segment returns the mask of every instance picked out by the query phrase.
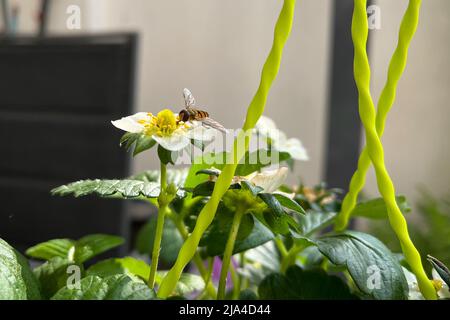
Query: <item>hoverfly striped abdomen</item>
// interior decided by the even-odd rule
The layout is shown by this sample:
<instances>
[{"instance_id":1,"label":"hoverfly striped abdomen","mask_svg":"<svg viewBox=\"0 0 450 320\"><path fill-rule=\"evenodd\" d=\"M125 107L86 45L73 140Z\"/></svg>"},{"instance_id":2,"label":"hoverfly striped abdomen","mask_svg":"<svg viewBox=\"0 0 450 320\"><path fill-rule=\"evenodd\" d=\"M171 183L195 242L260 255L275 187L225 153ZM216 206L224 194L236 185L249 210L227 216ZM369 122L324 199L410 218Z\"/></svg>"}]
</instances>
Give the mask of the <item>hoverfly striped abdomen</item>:
<instances>
[{"instance_id":1,"label":"hoverfly striped abdomen","mask_svg":"<svg viewBox=\"0 0 450 320\"><path fill-rule=\"evenodd\" d=\"M201 110L195 109L190 108L192 112L193 111L195 113L194 118L197 120L207 118L209 117L209 113L205 111Z\"/></svg>"},{"instance_id":2,"label":"hoverfly striped abdomen","mask_svg":"<svg viewBox=\"0 0 450 320\"><path fill-rule=\"evenodd\" d=\"M208 112L202 110L198 110L193 108L188 108L181 110L179 113L179 117L180 121L186 122L188 121L192 121L197 120L195 121L200 121L209 117L209 116Z\"/></svg>"}]
</instances>

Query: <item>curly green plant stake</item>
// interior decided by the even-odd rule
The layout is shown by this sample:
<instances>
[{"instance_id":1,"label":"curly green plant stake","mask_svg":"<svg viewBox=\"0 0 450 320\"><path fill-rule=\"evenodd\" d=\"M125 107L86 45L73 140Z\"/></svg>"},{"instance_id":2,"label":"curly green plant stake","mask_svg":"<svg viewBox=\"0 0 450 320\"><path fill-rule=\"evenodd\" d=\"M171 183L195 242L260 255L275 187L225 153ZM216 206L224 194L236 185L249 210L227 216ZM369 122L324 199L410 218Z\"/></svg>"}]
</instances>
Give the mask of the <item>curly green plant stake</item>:
<instances>
[{"instance_id":1,"label":"curly green plant stake","mask_svg":"<svg viewBox=\"0 0 450 320\"><path fill-rule=\"evenodd\" d=\"M381 93L378 103L376 118L376 125L377 133L380 138L383 134L387 115L391 108L395 99L397 84L401 77L406 65L409 45L414 35L418 25L421 0L410 0L407 10L406 10L400 27L397 47L394 52L390 62L386 83ZM352 211L356 205L358 195L361 191L365 184L366 173L371 163L366 147L364 147L358 162L358 167L353 176L350 183L349 191L344 198L342 205L341 211L336 220L335 229L339 231L344 230L347 226Z\"/></svg>"},{"instance_id":2,"label":"curly green plant stake","mask_svg":"<svg viewBox=\"0 0 450 320\"><path fill-rule=\"evenodd\" d=\"M432 283L428 278L423 268L420 255L409 237L406 220L397 205L395 198L395 191L393 183L385 167L383 146L377 133L376 124L376 114L370 91L370 68L366 50L368 31L368 26L366 8L366 0L354 0L355 5L352 22L352 38L354 45L354 75L359 95L359 109L360 117L364 127L366 136L366 141L368 154L375 168L378 187L379 191L383 197L386 204L390 223L399 240L406 260L410 266L417 279L420 290L426 299L436 299L436 292Z\"/></svg>"},{"instance_id":3,"label":"curly green plant stake","mask_svg":"<svg viewBox=\"0 0 450 320\"><path fill-rule=\"evenodd\" d=\"M273 45L263 68L259 87L248 108L244 125L234 142L232 151L233 161L225 166L217 180L212 194L209 200L200 213L197 220L194 230L184 243L180 251L177 259L174 265L164 278L158 291L158 297L165 298L172 293L179 279L184 268L192 258L196 251L200 240L203 234L213 220L220 200L229 187L232 180L238 163L248 149L249 141L248 130L253 129L264 110L269 90L278 72L281 60L283 47L287 40L292 26L295 4L295 0L285 0L275 27ZM244 147L240 144L244 141Z\"/></svg>"}]
</instances>

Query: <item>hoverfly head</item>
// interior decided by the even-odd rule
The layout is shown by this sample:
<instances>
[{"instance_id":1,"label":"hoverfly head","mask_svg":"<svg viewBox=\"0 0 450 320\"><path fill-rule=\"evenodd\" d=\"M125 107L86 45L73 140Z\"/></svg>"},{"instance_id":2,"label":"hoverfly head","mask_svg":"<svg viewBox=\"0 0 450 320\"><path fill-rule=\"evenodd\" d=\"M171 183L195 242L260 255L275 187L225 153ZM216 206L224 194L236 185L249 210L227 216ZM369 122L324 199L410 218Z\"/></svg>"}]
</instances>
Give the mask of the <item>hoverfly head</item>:
<instances>
[{"instance_id":1,"label":"hoverfly head","mask_svg":"<svg viewBox=\"0 0 450 320\"><path fill-rule=\"evenodd\" d=\"M180 121L186 122L189 121L190 117L190 115L188 111L184 109L179 112L179 120L180 118L179 122Z\"/></svg>"}]
</instances>

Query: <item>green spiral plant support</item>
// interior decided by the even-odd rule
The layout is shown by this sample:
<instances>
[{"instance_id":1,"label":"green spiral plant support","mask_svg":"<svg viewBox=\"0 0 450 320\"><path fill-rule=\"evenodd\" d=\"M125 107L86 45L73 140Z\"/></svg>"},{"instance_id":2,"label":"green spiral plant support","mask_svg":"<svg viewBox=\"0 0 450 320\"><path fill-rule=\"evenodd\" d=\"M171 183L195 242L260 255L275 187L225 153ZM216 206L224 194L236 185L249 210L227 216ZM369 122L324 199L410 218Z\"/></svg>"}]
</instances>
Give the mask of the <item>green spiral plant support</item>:
<instances>
[{"instance_id":1,"label":"green spiral plant support","mask_svg":"<svg viewBox=\"0 0 450 320\"><path fill-rule=\"evenodd\" d=\"M262 70L260 85L248 108L246 118L242 129L234 141L232 153L233 157L231 163L227 163L217 180L212 194L209 200L199 214L194 230L184 243L180 251L177 259L174 265L164 278L158 291L158 297L165 298L172 293L179 279L184 268L192 258L196 251L200 240L203 234L213 220L220 200L228 189L233 178L238 163L243 157L248 149L250 136L248 132L253 129L264 110L269 90L278 72L281 60L283 48L288 38L292 26L295 4L295 0L285 0L275 27L273 45Z\"/></svg>"},{"instance_id":2,"label":"green spiral plant support","mask_svg":"<svg viewBox=\"0 0 450 320\"><path fill-rule=\"evenodd\" d=\"M365 129L367 149L368 155L374 166L376 174L378 189L385 201L391 226L399 240L406 260L411 268L417 279L419 287L423 295L427 299L436 299L436 292L432 283L428 278L423 268L420 255L410 238L408 232L407 223L396 202L394 185L386 169L384 162L384 153L382 144L376 128L376 114L370 91L370 68L366 50L368 31L368 25L366 9L367 0L354 0L355 4L352 21L352 37L354 45L354 75L359 95L359 111L361 120Z\"/></svg>"},{"instance_id":3,"label":"green spiral plant support","mask_svg":"<svg viewBox=\"0 0 450 320\"><path fill-rule=\"evenodd\" d=\"M405 12L400 28L397 47L394 52L390 62L386 83L381 93L378 103L376 118L376 125L377 133L380 138L383 134L387 115L391 108L395 99L397 84L401 77L406 65L407 60L408 48L417 28L419 17L419 12L421 0L410 0L407 10ZM370 166L371 162L365 146L358 161L358 167L353 176L350 183L349 191L344 198L340 214L337 218L335 225L335 229L340 231L346 228L353 209L355 208L358 196L365 184L366 173Z\"/></svg>"}]
</instances>

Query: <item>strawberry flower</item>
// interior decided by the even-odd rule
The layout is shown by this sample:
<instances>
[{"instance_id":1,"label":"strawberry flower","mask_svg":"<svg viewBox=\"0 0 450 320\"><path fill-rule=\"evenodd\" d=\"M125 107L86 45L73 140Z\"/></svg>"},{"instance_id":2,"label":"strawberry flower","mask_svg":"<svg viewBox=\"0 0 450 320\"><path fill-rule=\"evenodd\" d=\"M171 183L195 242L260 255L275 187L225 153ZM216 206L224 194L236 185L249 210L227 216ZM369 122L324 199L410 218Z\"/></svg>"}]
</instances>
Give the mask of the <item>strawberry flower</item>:
<instances>
[{"instance_id":1,"label":"strawberry flower","mask_svg":"<svg viewBox=\"0 0 450 320\"><path fill-rule=\"evenodd\" d=\"M235 177L239 180L246 180L263 189L267 193L272 193L278 190L280 186L284 183L287 177L288 173L288 167L281 167L274 170L268 170L260 172L254 172L244 177Z\"/></svg>"},{"instance_id":2,"label":"strawberry flower","mask_svg":"<svg viewBox=\"0 0 450 320\"><path fill-rule=\"evenodd\" d=\"M287 138L286 134L282 131L278 129L274 121L266 116L261 116L257 123L255 127L257 134L263 137L267 138L273 149L274 149L280 152L285 152L289 154L293 159L306 161L310 159L309 158L306 150L303 146L300 140L296 138Z\"/></svg>"},{"instance_id":3,"label":"strawberry flower","mask_svg":"<svg viewBox=\"0 0 450 320\"><path fill-rule=\"evenodd\" d=\"M152 113L142 112L113 121L112 124L116 127L129 133L138 134L142 135L146 137L150 137L163 148L170 151L178 151L183 149L189 145L193 140L202 141L211 141L214 137L214 129L203 127L200 122L194 121L184 122L180 120L179 115L174 113L168 109L164 109L155 116Z\"/></svg>"},{"instance_id":4,"label":"strawberry flower","mask_svg":"<svg viewBox=\"0 0 450 320\"><path fill-rule=\"evenodd\" d=\"M409 300L423 300L425 299L421 293L418 284L418 282L414 274L407 269L403 267L402 268L408 283L409 291ZM432 270L432 282L437 292L438 297L442 299L446 299L450 298L450 293L448 285L444 282L442 278L434 268Z\"/></svg>"}]
</instances>

